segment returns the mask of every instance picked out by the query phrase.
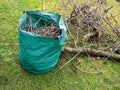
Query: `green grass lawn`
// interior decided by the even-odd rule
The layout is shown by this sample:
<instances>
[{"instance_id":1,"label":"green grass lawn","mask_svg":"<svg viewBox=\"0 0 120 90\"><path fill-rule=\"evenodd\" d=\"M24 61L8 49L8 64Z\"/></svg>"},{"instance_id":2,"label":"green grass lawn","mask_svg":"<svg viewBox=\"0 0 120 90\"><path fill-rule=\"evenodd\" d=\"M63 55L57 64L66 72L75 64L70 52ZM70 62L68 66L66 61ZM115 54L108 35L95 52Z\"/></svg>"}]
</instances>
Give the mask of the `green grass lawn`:
<instances>
[{"instance_id":1,"label":"green grass lawn","mask_svg":"<svg viewBox=\"0 0 120 90\"><path fill-rule=\"evenodd\" d=\"M0 90L120 90L120 64L116 62L113 62L109 60L106 63L102 64L101 63L102 60L97 60L93 62L87 62L87 58L83 55L78 56L84 60L82 63L78 64L74 61L73 61L63 69L54 75L53 73L57 70L74 55L72 55L65 53L63 55L59 60L59 61L55 69L50 72L45 74L37 75L29 73L23 69L22 68L20 64L18 55L19 51L18 34L18 28L17 30L18 21L24 10L40 10L42 9L42 5L41 0L1 0L0 3ZM44 10L49 10L53 11L55 3L58 1L54 0L43 0L44 2ZM71 68L73 68L74 65L76 65L82 69L91 72L105 72L103 73L95 74L85 73L80 70L77 71L77 74L73 72ZM113 0L107 0L108 2L108 6L114 5L114 10L119 12L120 10L119 8L120 4L118 4Z\"/></svg>"}]
</instances>

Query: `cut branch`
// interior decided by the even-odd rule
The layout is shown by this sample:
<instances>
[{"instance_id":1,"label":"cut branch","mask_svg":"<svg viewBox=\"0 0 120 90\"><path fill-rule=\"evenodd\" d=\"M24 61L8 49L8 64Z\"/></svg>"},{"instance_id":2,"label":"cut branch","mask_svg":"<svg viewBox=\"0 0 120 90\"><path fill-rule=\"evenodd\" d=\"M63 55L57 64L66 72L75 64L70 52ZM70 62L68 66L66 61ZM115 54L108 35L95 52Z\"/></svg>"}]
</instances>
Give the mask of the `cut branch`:
<instances>
[{"instance_id":1,"label":"cut branch","mask_svg":"<svg viewBox=\"0 0 120 90\"><path fill-rule=\"evenodd\" d=\"M83 41L84 42L91 38L92 37L97 35L97 33L96 32L92 33L93 32L86 34L85 34L82 39Z\"/></svg>"},{"instance_id":2,"label":"cut branch","mask_svg":"<svg viewBox=\"0 0 120 90\"><path fill-rule=\"evenodd\" d=\"M109 59L113 59L116 60L120 62L120 55L119 54L111 53L110 52L102 51L100 50L91 49L91 48L70 48L70 47L67 47L64 49L64 51L70 52L70 53L78 53L80 50L82 54L88 54L92 56L99 56L99 57L108 57ZM109 57L108 56L109 56Z\"/></svg>"},{"instance_id":3,"label":"cut branch","mask_svg":"<svg viewBox=\"0 0 120 90\"><path fill-rule=\"evenodd\" d=\"M108 18L109 17L104 18L106 17L103 18L106 23L111 27L118 37L120 40L120 33L116 27L112 24Z\"/></svg>"}]
</instances>

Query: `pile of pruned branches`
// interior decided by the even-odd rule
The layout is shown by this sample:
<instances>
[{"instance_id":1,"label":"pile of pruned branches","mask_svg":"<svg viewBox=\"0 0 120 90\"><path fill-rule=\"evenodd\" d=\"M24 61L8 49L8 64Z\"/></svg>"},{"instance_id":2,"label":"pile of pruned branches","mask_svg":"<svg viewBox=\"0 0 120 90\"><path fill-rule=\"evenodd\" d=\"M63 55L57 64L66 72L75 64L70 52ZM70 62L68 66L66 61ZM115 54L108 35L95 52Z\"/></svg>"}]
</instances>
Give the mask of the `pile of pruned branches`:
<instances>
[{"instance_id":1,"label":"pile of pruned branches","mask_svg":"<svg viewBox=\"0 0 120 90\"><path fill-rule=\"evenodd\" d=\"M71 70L75 73L79 70L84 73L95 74L102 74L106 76L105 71L99 71L99 68L96 69L96 66L99 66L98 63L93 63L92 62L93 66L92 68L96 70L96 72L91 72L88 68L82 69L82 65L78 63L84 62L83 61L83 58L78 58L78 55L83 54L86 56L85 58L87 62L90 62L96 60L104 60L102 61L101 61L100 66L109 59L112 60L114 60L120 62L120 24L119 20L120 14L119 12L116 13L113 8L115 7L107 7L107 3L106 0L84 0L84 3L79 3L83 1L79 0L59 0L59 4L57 5L61 5L62 10L59 11L65 10L64 11L63 16L65 19L66 25L68 32L68 43L67 45L63 50L64 53L72 53L73 57L71 58L54 73L54 74L58 72L62 69L73 60L76 60L77 63L72 66ZM113 80L115 79L109 78L111 82L118 83L120 86L119 81ZM87 63L86 62L87 65L86 66L89 64ZM63 53L62 57L64 55Z\"/></svg>"},{"instance_id":2,"label":"pile of pruned branches","mask_svg":"<svg viewBox=\"0 0 120 90\"><path fill-rule=\"evenodd\" d=\"M75 2L72 4L72 8L71 13L69 18L67 18L66 24L68 28L69 35L73 41L73 43L72 47L74 48L78 48L85 45L86 48L98 51L99 50L103 52L104 53L108 52L108 54L104 57L110 58L112 58L112 56L110 55L114 54L113 56L117 54L119 56L118 54L120 54L120 41L119 43L120 37L120 24L117 19L117 18L120 14L119 11L117 15L116 16L113 12L113 7L107 7L106 5L106 1L104 0L97 0L99 1L89 2L83 4L79 4ZM93 52L92 55L95 55L95 53L99 54L96 56L100 56L101 53ZM114 56L114 59L117 59L117 57L115 58ZM85 52L88 54L88 51ZM87 45L85 44L86 42L87 44ZM104 56L104 54L102 55Z\"/></svg>"},{"instance_id":3,"label":"pile of pruned branches","mask_svg":"<svg viewBox=\"0 0 120 90\"><path fill-rule=\"evenodd\" d=\"M52 37L56 37L60 35L61 35L62 32L59 26L60 25L58 25L54 22L48 25L45 23L42 27L38 27L38 25L40 22L41 18L37 20L35 24L34 25L33 27L32 22L31 16L30 18L29 16L28 23L27 27L25 31L29 32L43 36ZM20 28L24 27L22 26L22 24Z\"/></svg>"},{"instance_id":4,"label":"pile of pruned branches","mask_svg":"<svg viewBox=\"0 0 120 90\"><path fill-rule=\"evenodd\" d=\"M56 37L60 35L61 35L61 31L58 25L54 23L52 23L52 24L47 26L47 25L44 26L39 28L37 27L32 28L32 27L29 23L27 29L27 30L25 31L37 34L43 36L52 37Z\"/></svg>"}]
</instances>

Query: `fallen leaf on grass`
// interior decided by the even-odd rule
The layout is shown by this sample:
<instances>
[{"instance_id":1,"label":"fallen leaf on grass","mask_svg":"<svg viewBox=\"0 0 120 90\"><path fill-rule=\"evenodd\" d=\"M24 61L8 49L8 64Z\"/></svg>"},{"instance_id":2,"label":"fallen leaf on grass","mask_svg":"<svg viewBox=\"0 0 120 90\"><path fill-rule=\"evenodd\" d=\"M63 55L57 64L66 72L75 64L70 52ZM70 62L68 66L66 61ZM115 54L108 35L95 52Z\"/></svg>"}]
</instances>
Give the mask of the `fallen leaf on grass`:
<instances>
[{"instance_id":1,"label":"fallen leaf on grass","mask_svg":"<svg viewBox=\"0 0 120 90\"><path fill-rule=\"evenodd\" d=\"M96 61L97 59L97 57L90 57L88 60L88 62Z\"/></svg>"},{"instance_id":2,"label":"fallen leaf on grass","mask_svg":"<svg viewBox=\"0 0 120 90\"><path fill-rule=\"evenodd\" d=\"M90 61L93 61L98 60L96 59L98 58L94 57L89 58L92 60Z\"/></svg>"},{"instance_id":3,"label":"fallen leaf on grass","mask_svg":"<svg viewBox=\"0 0 120 90\"><path fill-rule=\"evenodd\" d=\"M77 62L79 63L83 62L83 59L79 58L77 58Z\"/></svg>"},{"instance_id":4,"label":"fallen leaf on grass","mask_svg":"<svg viewBox=\"0 0 120 90\"><path fill-rule=\"evenodd\" d=\"M77 74L77 70L78 71L76 67L75 66L71 68L72 71Z\"/></svg>"},{"instance_id":5,"label":"fallen leaf on grass","mask_svg":"<svg viewBox=\"0 0 120 90\"><path fill-rule=\"evenodd\" d=\"M99 31L98 34L98 35L100 38L103 34L103 32Z\"/></svg>"},{"instance_id":6,"label":"fallen leaf on grass","mask_svg":"<svg viewBox=\"0 0 120 90\"><path fill-rule=\"evenodd\" d=\"M66 51L65 50L64 46L62 49L62 52Z\"/></svg>"}]
</instances>

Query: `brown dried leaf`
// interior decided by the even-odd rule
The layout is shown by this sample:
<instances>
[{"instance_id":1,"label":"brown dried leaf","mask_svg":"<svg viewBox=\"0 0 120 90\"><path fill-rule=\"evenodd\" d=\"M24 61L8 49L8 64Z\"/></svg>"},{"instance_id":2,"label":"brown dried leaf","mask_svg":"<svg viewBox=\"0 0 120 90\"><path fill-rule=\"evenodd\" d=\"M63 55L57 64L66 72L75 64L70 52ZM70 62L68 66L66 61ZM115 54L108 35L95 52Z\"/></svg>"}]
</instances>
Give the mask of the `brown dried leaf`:
<instances>
[{"instance_id":1,"label":"brown dried leaf","mask_svg":"<svg viewBox=\"0 0 120 90\"><path fill-rule=\"evenodd\" d=\"M78 71L76 67L75 66L71 68L72 71L77 74L77 70Z\"/></svg>"},{"instance_id":2,"label":"brown dried leaf","mask_svg":"<svg viewBox=\"0 0 120 90\"><path fill-rule=\"evenodd\" d=\"M62 49L62 52L66 51L65 50L64 46Z\"/></svg>"},{"instance_id":3,"label":"brown dried leaf","mask_svg":"<svg viewBox=\"0 0 120 90\"><path fill-rule=\"evenodd\" d=\"M83 59L79 58L77 58L77 62L79 63L83 62Z\"/></svg>"},{"instance_id":4,"label":"brown dried leaf","mask_svg":"<svg viewBox=\"0 0 120 90\"><path fill-rule=\"evenodd\" d=\"M92 60L90 61L93 61L98 60L96 59L98 58L94 57L89 58Z\"/></svg>"},{"instance_id":5,"label":"brown dried leaf","mask_svg":"<svg viewBox=\"0 0 120 90\"><path fill-rule=\"evenodd\" d=\"M100 31L98 33L99 38L100 37L104 34Z\"/></svg>"}]
</instances>

